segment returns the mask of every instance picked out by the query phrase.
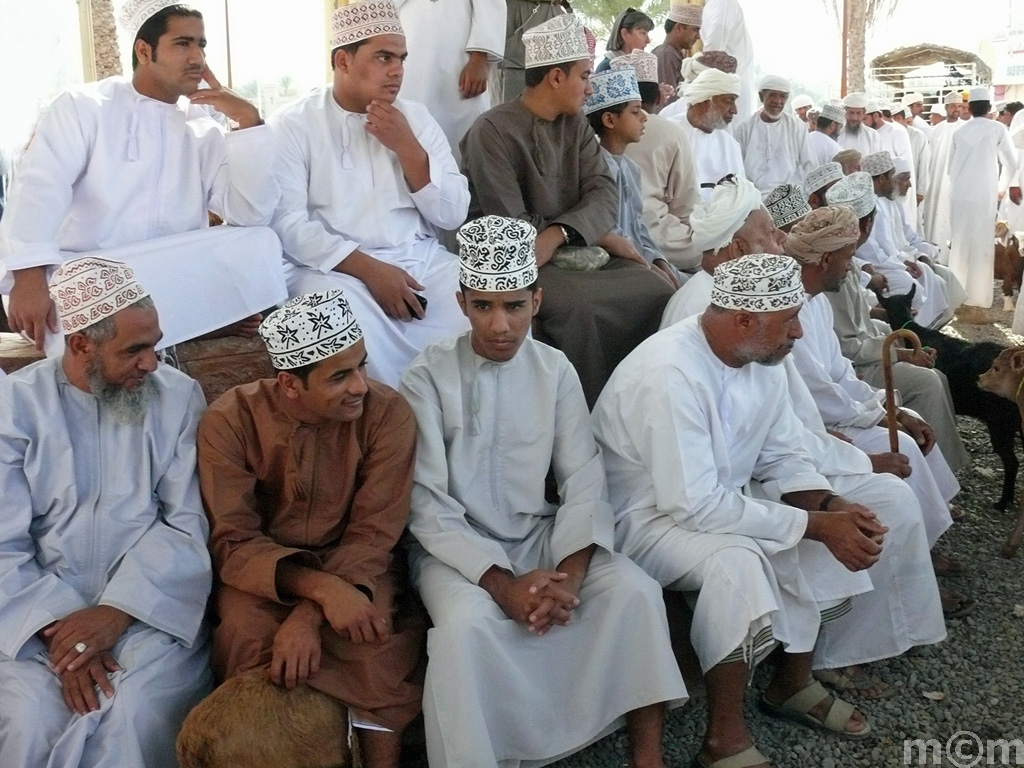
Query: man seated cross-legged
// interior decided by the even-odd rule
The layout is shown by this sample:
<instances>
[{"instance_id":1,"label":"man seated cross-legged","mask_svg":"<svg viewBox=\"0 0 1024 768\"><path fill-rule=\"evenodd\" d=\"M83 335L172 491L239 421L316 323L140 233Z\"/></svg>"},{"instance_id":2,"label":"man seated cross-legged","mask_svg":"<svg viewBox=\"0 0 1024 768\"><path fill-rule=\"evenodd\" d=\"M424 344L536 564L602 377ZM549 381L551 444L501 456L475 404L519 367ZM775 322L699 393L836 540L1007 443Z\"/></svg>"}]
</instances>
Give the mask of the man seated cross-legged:
<instances>
[{"instance_id":1,"label":"man seated cross-legged","mask_svg":"<svg viewBox=\"0 0 1024 768\"><path fill-rule=\"evenodd\" d=\"M429 632L424 707L429 764L451 768L545 765L586 746L617 727L625 715L630 737L630 766L662 768L661 737L665 703L681 704L687 695L670 646L660 587L626 557L613 551L613 529L601 457L594 442L580 381L564 354L526 336L542 301L534 255L535 229L524 221L488 216L467 224L459 232L461 259L459 304L470 320L472 331L427 348L404 373L400 389L412 406L419 430L410 530L416 541L411 554L412 576L435 625ZM558 500L549 501L544 489L551 468Z\"/></svg>"}]
</instances>

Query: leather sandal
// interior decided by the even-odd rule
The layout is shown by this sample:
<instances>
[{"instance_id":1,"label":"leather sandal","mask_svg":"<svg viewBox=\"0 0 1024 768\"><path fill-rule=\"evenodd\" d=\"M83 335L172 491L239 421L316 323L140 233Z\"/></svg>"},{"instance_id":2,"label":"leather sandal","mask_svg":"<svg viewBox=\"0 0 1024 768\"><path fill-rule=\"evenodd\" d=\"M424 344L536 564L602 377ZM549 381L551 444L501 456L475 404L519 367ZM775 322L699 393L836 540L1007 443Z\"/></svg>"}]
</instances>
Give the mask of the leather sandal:
<instances>
[{"instance_id":1,"label":"leather sandal","mask_svg":"<svg viewBox=\"0 0 1024 768\"><path fill-rule=\"evenodd\" d=\"M745 750L734 755L726 757L709 764L701 760L699 755L695 756L691 764L691 768L748 768L764 764L770 764L769 760L753 746Z\"/></svg>"},{"instance_id":2,"label":"leather sandal","mask_svg":"<svg viewBox=\"0 0 1024 768\"><path fill-rule=\"evenodd\" d=\"M865 722L865 729L854 734L845 730L856 710L853 705L832 695L832 703L824 719L820 720L809 714L810 710L831 696L820 682L815 681L785 701L781 706L773 704L762 697L759 703L763 712L775 718L787 720L838 735L853 740L865 739L872 731L871 725Z\"/></svg>"}]
</instances>

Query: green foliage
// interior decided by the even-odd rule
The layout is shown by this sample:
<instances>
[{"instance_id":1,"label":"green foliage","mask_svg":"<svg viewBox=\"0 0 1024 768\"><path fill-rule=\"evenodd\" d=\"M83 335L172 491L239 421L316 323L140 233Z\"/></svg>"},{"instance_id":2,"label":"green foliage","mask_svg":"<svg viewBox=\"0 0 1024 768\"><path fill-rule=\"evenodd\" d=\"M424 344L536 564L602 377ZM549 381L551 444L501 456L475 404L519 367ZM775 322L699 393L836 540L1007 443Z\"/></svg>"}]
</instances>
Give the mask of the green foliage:
<instances>
[{"instance_id":1,"label":"green foliage","mask_svg":"<svg viewBox=\"0 0 1024 768\"><path fill-rule=\"evenodd\" d=\"M244 98L249 99L256 99L259 94L259 82L256 80L252 80L242 85L235 89L238 94Z\"/></svg>"},{"instance_id":2,"label":"green foliage","mask_svg":"<svg viewBox=\"0 0 1024 768\"><path fill-rule=\"evenodd\" d=\"M656 27L661 27L669 8L670 0L644 0L638 3L627 0L570 0L573 10L583 18L584 22L595 34L598 38L598 54L603 50L603 43L607 38L616 15L629 6L643 11L654 20Z\"/></svg>"}]
</instances>

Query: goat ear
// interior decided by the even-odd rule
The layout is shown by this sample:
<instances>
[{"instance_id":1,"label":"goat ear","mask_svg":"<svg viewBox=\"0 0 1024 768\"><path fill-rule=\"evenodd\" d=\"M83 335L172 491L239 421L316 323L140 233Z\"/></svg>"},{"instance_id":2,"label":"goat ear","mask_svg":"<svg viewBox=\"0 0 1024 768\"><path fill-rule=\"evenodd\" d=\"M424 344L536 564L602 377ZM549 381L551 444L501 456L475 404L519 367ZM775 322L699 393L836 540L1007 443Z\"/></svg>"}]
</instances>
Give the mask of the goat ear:
<instances>
[{"instance_id":1,"label":"goat ear","mask_svg":"<svg viewBox=\"0 0 1024 768\"><path fill-rule=\"evenodd\" d=\"M1024 347L1020 347L1015 349L1010 357L1010 368L1015 373L1019 373L1024 372Z\"/></svg>"}]
</instances>

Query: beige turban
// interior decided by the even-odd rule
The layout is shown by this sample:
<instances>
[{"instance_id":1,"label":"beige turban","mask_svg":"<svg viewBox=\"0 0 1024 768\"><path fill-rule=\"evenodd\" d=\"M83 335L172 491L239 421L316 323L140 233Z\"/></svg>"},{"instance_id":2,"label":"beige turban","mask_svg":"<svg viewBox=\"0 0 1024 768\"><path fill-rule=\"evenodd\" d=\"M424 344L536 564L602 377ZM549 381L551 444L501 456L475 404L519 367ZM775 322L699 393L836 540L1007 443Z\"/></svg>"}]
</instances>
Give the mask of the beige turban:
<instances>
[{"instance_id":1,"label":"beige turban","mask_svg":"<svg viewBox=\"0 0 1024 768\"><path fill-rule=\"evenodd\" d=\"M787 237L785 248L785 252L804 264L818 264L826 253L833 252L858 241L860 236L859 218L851 207L844 205L819 208L813 211L795 224Z\"/></svg>"},{"instance_id":2,"label":"beige turban","mask_svg":"<svg viewBox=\"0 0 1024 768\"><path fill-rule=\"evenodd\" d=\"M737 178L716 186L707 200L698 204L691 213L690 222L693 244L702 251L716 251L728 245L745 222L750 213L763 207L761 195L755 186L746 179Z\"/></svg>"},{"instance_id":3,"label":"beige turban","mask_svg":"<svg viewBox=\"0 0 1024 768\"><path fill-rule=\"evenodd\" d=\"M684 90L684 94L688 102L692 105L700 104L720 95L739 95L741 91L741 80L738 75L725 73L715 69L708 69L699 74Z\"/></svg>"}]
</instances>

